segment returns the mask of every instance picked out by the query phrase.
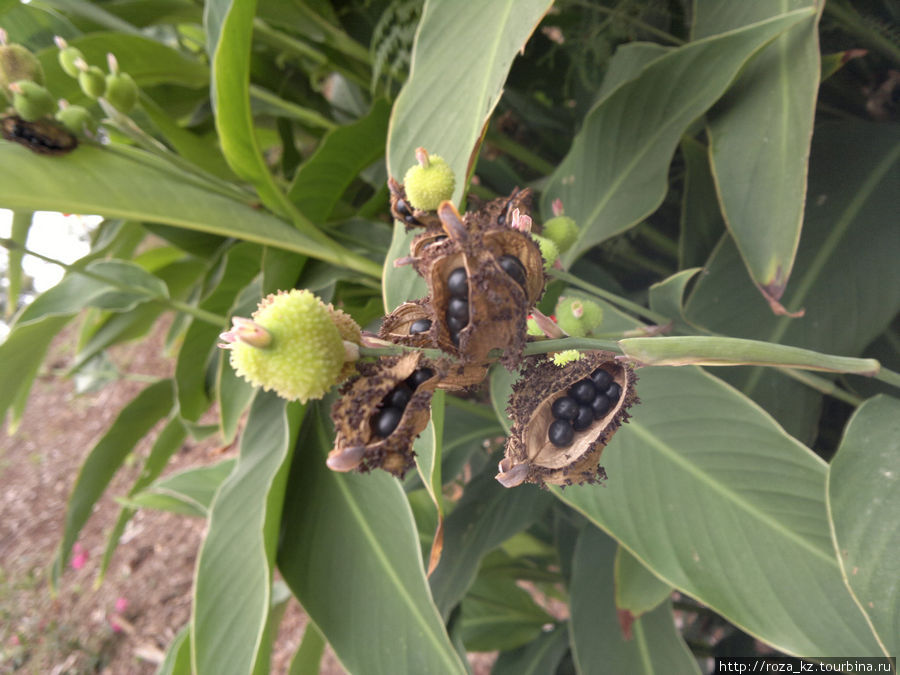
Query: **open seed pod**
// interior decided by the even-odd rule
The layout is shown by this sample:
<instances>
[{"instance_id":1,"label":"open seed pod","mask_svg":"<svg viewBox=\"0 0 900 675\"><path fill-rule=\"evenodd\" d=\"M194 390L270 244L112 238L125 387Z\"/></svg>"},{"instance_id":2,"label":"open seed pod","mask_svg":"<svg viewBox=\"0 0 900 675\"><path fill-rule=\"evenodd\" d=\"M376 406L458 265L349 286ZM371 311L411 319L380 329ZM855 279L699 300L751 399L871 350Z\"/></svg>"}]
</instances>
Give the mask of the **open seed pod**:
<instances>
[{"instance_id":1,"label":"open seed pod","mask_svg":"<svg viewBox=\"0 0 900 675\"><path fill-rule=\"evenodd\" d=\"M414 264L425 279L431 292L434 324L433 329L434 340L439 348L467 363L486 363L493 348L502 350L501 362L508 368L515 367L520 360L526 334L526 320L532 297L539 298L544 282L543 266L539 250L527 234L505 227L498 227L484 210L460 216L450 201L444 201L437 210L448 239L429 246Z\"/></svg>"},{"instance_id":2,"label":"open seed pod","mask_svg":"<svg viewBox=\"0 0 900 675\"><path fill-rule=\"evenodd\" d=\"M401 478L414 462L413 441L428 424L432 395L443 374L443 368L417 352L410 352L398 357L384 357L375 362L360 362L358 366L359 375L341 387L340 396L330 411L336 432L335 447L329 454L327 464L332 470L368 472L379 467Z\"/></svg>"},{"instance_id":3,"label":"open seed pod","mask_svg":"<svg viewBox=\"0 0 900 675\"><path fill-rule=\"evenodd\" d=\"M408 231L413 227L422 227L436 229L440 229L440 223L435 212L422 211L413 207L409 202L402 184L390 176L388 183L390 194L390 206L393 217L406 225Z\"/></svg>"},{"instance_id":4,"label":"open seed pod","mask_svg":"<svg viewBox=\"0 0 900 675\"><path fill-rule=\"evenodd\" d=\"M615 360L615 353L603 351L588 351L578 360L559 367L546 357L539 357L529 362L514 387L507 411L514 422L496 480L508 488L526 482L567 486L589 482L598 482L606 478L605 470L597 465L603 449L621 424L629 419L628 408L638 401L635 391L636 377L631 367ZM583 406L587 406L587 416L567 421L573 402L581 415ZM583 403L592 389L583 384L586 379L594 388L589 402ZM595 383L603 384L603 391L599 391ZM572 426L580 426L581 430L573 430Z\"/></svg>"},{"instance_id":5,"label":"open seed pod","mask_svg":"<svg viewBox=\"0 0 900 675\"><path fill-rule=\"evenodd\" d=\"M384 317L379 334L380 338L399 344L418 347L436 347L434 340L433 316L429 298L404 303L398 307L389 315ZM480 384L486 376L488 368L486 364L447 363L445 364L446 374L438 383L437 388L452 391L460 391ZM423 322L428 322L428 327L417 333L425 326Z\"/></svg>"}]
</instances>

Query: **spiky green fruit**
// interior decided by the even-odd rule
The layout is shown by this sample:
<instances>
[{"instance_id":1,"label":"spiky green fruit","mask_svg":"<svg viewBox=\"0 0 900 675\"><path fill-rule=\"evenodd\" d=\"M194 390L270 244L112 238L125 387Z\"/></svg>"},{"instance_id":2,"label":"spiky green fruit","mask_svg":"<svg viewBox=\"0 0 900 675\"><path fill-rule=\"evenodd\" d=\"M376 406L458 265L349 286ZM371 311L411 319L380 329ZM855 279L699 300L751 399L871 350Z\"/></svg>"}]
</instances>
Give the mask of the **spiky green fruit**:
<instances>
[{"instance_id":1,"label":"spiky green fruit","mask_svg":"<svg viewBox=\"0 0 900 675\"><path fill-rule=\"evenodd\" d=\"M70 46L66 46L58 52L58 62L65 73L74 78L78 78L81 72L76 62L84 59L82 52L75 47Z\"/></svg>"},{"instance_id":2,"label":"spiky green fruit","mask_svg":"<svg viewBox=\"0 0 900 675\"><path fill-rule=\"evenodd\" d=\"M44 74L39 60L32 52L22 45L18 44L0 45L0 88L6 89L14 82L26 80L40 84L44 83Z\"/></svg>"},{"instance_id":3,"label":"spiky green fruit","mask_svg":"<svg viewBox=\"0 0 900 675\"><path fill-rule=\"evenodd\" d=\"M451 198L455 185L455 178L452 170L444 159L438 155L429 155L420 147L416 152L419 163L409 168L406 173L403 181L407 199L414 208L425 211L435 211L440 203Z\"/></svg>"},{"instance_id":4,"label":"spiky green fruit","mask_svg":"<svg viewBox=\"0 0 900 675\"><path fill-rule=\"evenodd\" d=\"M546 237L532 233L532 238L539 246L544 263L544 269L549 271L559 257L559 250L554 241Z\"/></svg>"},{"instance_id":5,"label":"spiky green fruit","mask_svg":"<svg viewBox=\"0 0 900 675\"><path fill-rule=\"evenodd\" d=\"M30 80L21 80L10 85L10 89L13 94L13 106L18 116L29 123L53 113L57 107L56 101L46 88Z\"/></svg>"},{"instance_id":6,"label":"spiky green fruit","mask_svg":"<svg viewBox=\"0 0 900 675\"><path fill-rule=\"evenodd\" d=\"M563 253L570 249L576 240L578 235L578 228L574 220L567 216L561 215L550 219L544 224L542 234L553 241L557 246L559 251Z\"/></svg>"},{"instance_id":7,"label":"spiky green fruit","mask_svg":"<svg viewBox=\"0 0 900 675\"><path fill-rule=\"evenodd\" d=\"M287 399L304 401L320 398L339 381L346 358L346 351L341 331L332 315L334 311L308 290L293 290L270 295L261 302L251 321L235 322L235 330L222 336L230 343L230 361L237 374L252 384L270 390Z\"/></svg>"},{"instance_id":8,"label":"spiky green fruit","mask_svg":"<svg viewBox=\"0 0 900 675\"><path fill-rule=\"evenodd\" d=\"M102 70L96 66L89 66L78 73L78 79L79 85L84 93L91 98L96 99L104 95L106 88L106 78Z\"/></svg>"},{"instance_id":9,"label":"spiky green fruit","mask_svg":"<svg viewBox=\"0 0 900 675\"><path fill-rule=\"evenodd\" d=\"M555 313L558 325L569 335L575 337L586 337L598 329L602 322L603 316L603 308L593 301L581 298L566 297L560 299L556 306Z\"/></svg>"},{"instance_id":10,"label":"spiky green fruit","mask_svg":"<svg viewBox=\"0 0 900 675\"><path fill-rule=\"evenodd\" d=\"M82 106L76 105L69 105L59 109L55 116L58 121L62 123L67 130L76 135L92 135L97 133L97 123L88 110Z\"/></svg>"},{"instance_id":11,"label":"spiky green fruit","mask_svg":"<svg viewBox=\"0 0 900 675\"><path fill-rule=\"evenodd\" d=\"M138 97L138 88L132 77L127 73L120 72L118 73L110 73L106 78L106 90L104 96L115 109L122 113L128 113L135 107Z\"/></svg>"}]
</instances>

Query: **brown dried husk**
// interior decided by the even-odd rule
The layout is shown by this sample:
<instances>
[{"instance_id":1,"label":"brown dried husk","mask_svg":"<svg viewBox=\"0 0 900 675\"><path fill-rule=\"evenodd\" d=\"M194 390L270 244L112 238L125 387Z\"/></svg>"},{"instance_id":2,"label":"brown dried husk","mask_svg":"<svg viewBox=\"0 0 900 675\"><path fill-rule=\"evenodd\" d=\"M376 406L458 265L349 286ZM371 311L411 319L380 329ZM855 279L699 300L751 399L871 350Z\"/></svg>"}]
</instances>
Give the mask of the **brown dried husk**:
<instances>
[{"instance_id":1,"label":"brown dried husk","mask_svg":"<svg viewBox=\"0 0 900 675\"><path fill-rule=\"evenodd\" d=\"M393 217L405 225L407 232L416 226L422 228L440 230L440 222L435 212L429 212L414 208L409 202L403 185L391 177L388 181L390 196L390 206Z\"/></svg>"},{"instance_id":2,"label":"brown dried husk","mask_svg":"<svg viewBox=\"0 0 900 675\"><path fill-rule=\"evenodd\" d=\"M437 346L434 340L435 323L431 310L431 304L428 298L404 303L384 318L379 333L380 338L398 344L422 348L433 348ZM489 367L485 364L446 363L446 375L438 383L437 388L452 391L465 390L480 384L486 376ZM410 324L420 319L428 319L432 321L432 328L427 332L409 335Z\"/></svg>"},{"instance_id":3,"label":"brown dried husk","mask_svg":"<svg viewBox=\"0 0 900 675\"><path fill-rule=\"evenodd\" d=\"M431 292L434 320L434 340L439 348L467 363L486 363L493 349L502 349L500 361L511 370L520 362L525 343L527 313L543 292L544 282L543 262L538 248L528 234L492 223L490 212L485 210L460 216L449 202L443 202L438 212L448 238L426 248L414 264L427 283ZM469 287L469 322L459 333L459 345L453 345L446 319L446 311L451 297L446 283L450 273L458 267L466 268ZM526 272L526 286L525 290L498 265L498 258L505 254L513 255L521 261Z\"/></svg>"},{"instance_id":4,"label":"brown dried husk","mask_svg":"<svg viewBox=\"0 0 900 675\"><path fill-rule=\"evenodd\" d=\"M537 357L527 363L519 380L515 383L507 411L513 421L513 426L500 467L499 481L509 487L525 482L566 486L576 484L598 482L606 478L605 471L598 464L602 451L621 424L629 419L628 408L638 402L635 390L636 377L631 366L616 360L613 351L586 351L580 360L558 367L547 357ZM596 421L589 429L576 433L574 442L566 448L555 447L548 439L548 429L553 420L551 405L574 383L589 376L598 367L604 368L621 387L622 393L619 400L602 419Z\"/></svg>"},{"instance_id":5,"label":"brown dried husk","mask_svg":"<svg viewBox=\"0 0 900 675\"><path fill-rule=\"evenodd\" d=\"M442 365L431 361L418 352L410 352L398 357L383 357L375 362L360 362L358 366L359 375L343 385L340 390L340 396L332 407L331 414L336 433L335 446L328 456L329 467L343 471L355 469L364 473L379 467L401 479L414 462L413 441L428 424L433 393L444 372ZM402 382L416 370L425 367L433 369L434 375L415 390L396 429L386 438L381 438L373 433L371 422L385 396L398 384Z\"/></svg>"}]
</instances>

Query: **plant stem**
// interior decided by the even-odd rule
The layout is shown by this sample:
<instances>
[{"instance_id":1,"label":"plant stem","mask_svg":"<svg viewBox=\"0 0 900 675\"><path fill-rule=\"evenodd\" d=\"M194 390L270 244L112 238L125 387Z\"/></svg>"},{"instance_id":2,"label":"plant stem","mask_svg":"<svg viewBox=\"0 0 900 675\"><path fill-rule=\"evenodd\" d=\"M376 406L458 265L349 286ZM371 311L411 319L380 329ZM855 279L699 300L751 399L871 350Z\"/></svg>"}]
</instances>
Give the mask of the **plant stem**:
<instances>
[{"instance_id":1,"label":"plant stem","mask_svg":"<svg viewBox=\"0 0 900 675\"><path fill-rule=\"evenodd\" d=\"M669 323L671 319L631 301L616 295L582 280L568 272L563 270L551 269L549 275L595 295L634 314L647 318L660 326Z\"/></svg>"},{"instance_id":2,"label":"plant stem","mask_svg":"<svg viewBox=\"0 0 900 675\"><path fill-rule=\"evenodd\" d=\"M881 368L875 376L876 379L896 387L900 388L900 374L887 368Z\"/></svg>"},{"instance_id":3,"label":"plant stem","mask_svg":"<svg viewBox=\"0 0 900 675\"><path fill-rule=\"evenodd\" d=\"M542 175L547 175L554 172L555 166L546 160L524 147L507 136L499 133L489 132L485 141L492 146L524 164Z\"/></svg>"},{"instance_id":4,"label":"plant stem","mask_svg":"<svg viewBox=\"0 0 900 675\"><path fill-rule=\"evenodd\" d=\"M524 350L524 355L531 355L575 349L584 350L603 350L614 351L618 353L622 351L617 342L614 341L591 338L566 337L566 338L540 340L533 341L527 344Z\"/></svg>"},{"instance_id":5,"label":"plant stem","mask_svg":"<svg viewBox=\"0 0 900 675\"><path fill-rule=\"evenodd\" d=\"M171 310L179 311L216 326L223 327L227 325L228 321L226 317L209 312L200 308L165 296L161 296L146 288L124 284L76 265L71 265L18 245L10 239L0 239L0 245L9 250L21 250L24 254L61 267L67 272L81 275L117 289L126 293L144 296L149 300L155 301L168 306Z\"/></svg>"},{"instance_id":6,"label":"plant stem","mask_svg":"<svg viewBox=\"0 0 900 675\"><path fill-rule=\"evenodd\" d=\"M21 290L23 275L22 262L23 254L21 249L11 249L9 252L7 268L7 278L8 282L6 315L7 319L13 316L17 310L19 294ZM32 221L33 211L14 211L11 228L11 240L24 249Z\"/></svg>"},{"instance_id":7,"label":"plant stem","mask_svg":"<svg viewBox=\"0 0 900 675\"><path fill-rule=\"evenodd\" d=\"M251 84L249 88L251 97L280 110L286 117L290 117L304 124L329 131L336 129L339 125L314 110L301 106L285 100L259 86Z\"/></svg>"},{"instance_id":8,"label":"plant stem","mask_svg":"<svg viewBox=\"0 0 900 675\"><path fill-rule=\"evenodd\" d=\"M839 387L834 383L827 379L813 374L812 373L791 368L778 368L783 374L808 386L826 395L829 395L854 407L857 407L862 404L863 399Z\"/></svg>"}]
</instances>

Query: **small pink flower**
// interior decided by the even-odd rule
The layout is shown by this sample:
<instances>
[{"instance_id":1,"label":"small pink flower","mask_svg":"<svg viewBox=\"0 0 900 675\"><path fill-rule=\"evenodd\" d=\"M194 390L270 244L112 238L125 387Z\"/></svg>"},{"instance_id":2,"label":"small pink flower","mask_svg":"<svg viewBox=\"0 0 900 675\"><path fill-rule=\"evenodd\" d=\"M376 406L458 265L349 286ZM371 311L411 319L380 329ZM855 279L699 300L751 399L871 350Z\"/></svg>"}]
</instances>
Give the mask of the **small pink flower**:
<instances>
[{"instance_id":1,"label":"small pink flower","mask_svg":"<svg viewBox=\"0 0 900 675\"><path fill-rule=\"evenodd\" d=\"M111 617L109 621L110 626L112 630L114 633L118 633L122 631L122 629L120 625L116 622L115 618Z\"/></svg>"},{"instance_id":2,"label":"small pink flower","mask_svg":"<svg viewBox=\"0 0 900 675\"><path fill-rule=\"evenodd\" d=\"M79 543L75 543L73 547L73 556L71 560L71 567L76 570L82 569L86 563L88 558L88 552Z\"/></svg>"},{"instance_id":3,"label":"small pink flower","mask_svg":"<svg viewBox=\"0 0 900 675\"><path fill-rule=\"evenodd\" d=\"M128 600L124 597L120 596L115 600L114 608L117 613L121 613L125 612L128 606Z\"/></svg>"}]
</instances>

